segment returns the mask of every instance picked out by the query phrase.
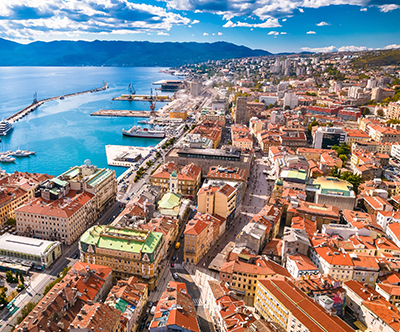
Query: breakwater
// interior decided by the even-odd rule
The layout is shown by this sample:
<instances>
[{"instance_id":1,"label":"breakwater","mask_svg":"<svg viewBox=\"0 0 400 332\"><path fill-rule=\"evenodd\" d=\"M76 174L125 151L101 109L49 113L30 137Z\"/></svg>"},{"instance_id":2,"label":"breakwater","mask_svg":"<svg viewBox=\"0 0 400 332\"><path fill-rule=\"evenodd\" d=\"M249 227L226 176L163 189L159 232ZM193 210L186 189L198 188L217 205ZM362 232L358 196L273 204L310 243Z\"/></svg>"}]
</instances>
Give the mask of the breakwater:
<instances>
[{"instance_id":1,"label":"breakwater","mask_svg":"<svg viewBox=\"0 0 400 332\"><path fill-rule=\"evenodd\" d=\"M47 102L55 100L61 100L66 98L75 96L88 93L92 93L102 91L107 89L108 87L108 83L104 83L102 87L94 89L68 94L63 95L55 97L48 98L36 101L35 101L30 105L21 110L7 118L6 120L12 123L14 123L35 110L40 106Z\"/></svg>"}]
</instances>

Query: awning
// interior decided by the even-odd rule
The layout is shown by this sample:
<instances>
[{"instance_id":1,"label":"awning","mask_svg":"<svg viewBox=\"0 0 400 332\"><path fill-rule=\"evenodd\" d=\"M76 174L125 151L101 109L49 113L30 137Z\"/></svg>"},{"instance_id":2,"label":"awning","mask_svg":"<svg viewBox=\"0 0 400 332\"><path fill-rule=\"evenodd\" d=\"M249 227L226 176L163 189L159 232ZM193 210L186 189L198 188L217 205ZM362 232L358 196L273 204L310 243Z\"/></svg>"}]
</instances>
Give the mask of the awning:
<instances>
[{"instance_id":1,"label":"awning","mask_svg":"<svg viewBox=\"0 0 400 332\"><path fill-rule=\"evenodd\" d=\"M357 326L360 331L364 332L368 329L364 324L359 321L357 321L353 323L355 324L353 325Z\"/></svg>"}]
</instances>

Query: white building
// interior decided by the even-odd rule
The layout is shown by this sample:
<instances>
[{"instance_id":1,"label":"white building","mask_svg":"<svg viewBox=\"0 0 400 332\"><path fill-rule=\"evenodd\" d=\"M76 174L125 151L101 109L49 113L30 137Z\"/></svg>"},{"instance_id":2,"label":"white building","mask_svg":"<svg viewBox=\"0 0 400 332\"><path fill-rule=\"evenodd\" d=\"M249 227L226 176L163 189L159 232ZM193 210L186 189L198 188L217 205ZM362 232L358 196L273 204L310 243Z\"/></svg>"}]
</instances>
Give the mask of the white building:
<instances>
[{"instance_id":1,"label":"white building","mask_svg":"<svg viewBox=\"0 0 400 332\"><path fill-rule=\"evenodd\" d=\"M298 99L297 95L293 92L291 91L287 91L289 92L285 92L283 103L283 105L284 107L289 106L291 110L298 106Z\"/></svg>"},{"instance_id":2,"label":"white building","mask_svg":"<svg viewBox=\"0 0 400 332\"><path fill-rule=\"evenodd\" d=\"M308 257L302 254L296 254L294 255L288 256L286 262L286 268L293 278L295 278L319 274L319 269L312 262Z\"/></svg>"},{"instance_id":3,"label":"white building","mask_svg":"<svg viewBox=\"0 0 400 332\"><path fill-rule=\"evenodd\" d=\"M400 223L400 211L378 211L377 216L377 223L381 226L384 231L386 231L387 227L388 224L392 222Z\"/></svg>"}]
</instances>

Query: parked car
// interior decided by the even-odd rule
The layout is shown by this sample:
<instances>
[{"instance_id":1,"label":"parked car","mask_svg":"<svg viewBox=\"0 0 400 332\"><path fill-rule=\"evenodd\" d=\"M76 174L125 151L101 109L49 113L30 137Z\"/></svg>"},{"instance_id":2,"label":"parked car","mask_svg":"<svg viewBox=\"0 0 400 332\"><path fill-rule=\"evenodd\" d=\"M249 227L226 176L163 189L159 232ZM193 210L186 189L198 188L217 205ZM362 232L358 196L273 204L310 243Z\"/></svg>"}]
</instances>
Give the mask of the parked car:
<instances>
[{"instance_id":1,"label":"parked car","mask_svg":"<svg viewBox=\"0 0 400 332\"><path fill-rule=\"evenodd\" d=\"M173 273L173 277L174 279L178 279L178 274L177 273Z\"/></svg>"},{"instance_id":2,"label":"parked car","mask_svg":"<svg viewBox=\"0 0 400 332\"><path fill-rule=\"evenodd\" d=\"M139 331L143 331L145 327L145 322L143 322L140 326Z\"/></svg>"}]
</instances>

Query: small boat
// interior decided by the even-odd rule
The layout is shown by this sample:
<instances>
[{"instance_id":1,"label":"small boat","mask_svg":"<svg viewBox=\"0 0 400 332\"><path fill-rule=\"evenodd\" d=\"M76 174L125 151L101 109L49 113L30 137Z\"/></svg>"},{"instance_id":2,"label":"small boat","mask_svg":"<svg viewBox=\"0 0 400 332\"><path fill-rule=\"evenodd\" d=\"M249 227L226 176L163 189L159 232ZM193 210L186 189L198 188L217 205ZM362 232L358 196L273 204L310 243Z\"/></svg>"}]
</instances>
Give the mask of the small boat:
<instances>
[{"instance_id":1,"label":"small boat","mask_svg":"<svg viewBox=\"0 0 400 332\"><path fill-rule=\"evenodd\" d=\"M1 155L0 158L0 162L6 162L8 163L15 162L16 159L12 157L5 155Z\"/></svg>"}]
</instances>

